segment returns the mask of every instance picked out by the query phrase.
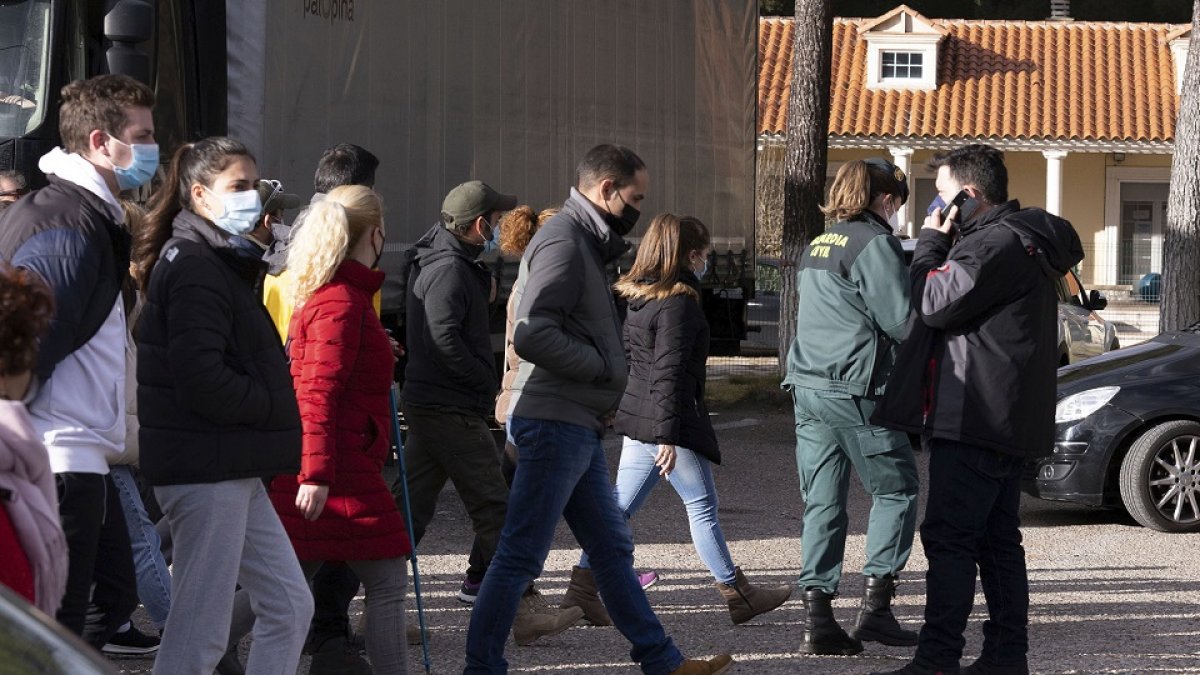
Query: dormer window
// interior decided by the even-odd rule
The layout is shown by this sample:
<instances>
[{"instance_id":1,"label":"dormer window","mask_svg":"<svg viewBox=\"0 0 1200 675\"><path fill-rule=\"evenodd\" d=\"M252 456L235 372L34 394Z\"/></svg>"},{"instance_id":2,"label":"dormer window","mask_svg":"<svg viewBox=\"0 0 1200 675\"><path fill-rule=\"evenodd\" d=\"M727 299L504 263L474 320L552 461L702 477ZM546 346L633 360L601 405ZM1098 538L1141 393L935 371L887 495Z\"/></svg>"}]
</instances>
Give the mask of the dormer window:
<instances>
[{"instance_id":1,"label":"dormer window","mask_svg":"<svg viewBox=\"0 0 1200 675\"><path fill-rule=\"evenodd\" d=\"M931 90L937 87L938 48L947 31L944 27L929 20L902 4L890 12L859 27L859 33L867 44L867 88L872 89L904 89Z\"/></svg>"},{"instance_id":2,"label":"dormer window","mask_svg":"<svg viewBox=\"0 0 1200 675\"><path fill-rule=\"evenodd\" d=\"M881 52L881 67L880 76L882 80L919 80L923 79L924 53L920 52L887 50Z\"/></svg>"},{"instance_id":3,"label":"dormer window","mask_svg":"<svg viewBox=\"0 0 1200 675\"><path fill-rule=\"evenodd\" d=\"M1181 94L1183 77L1186 67L1191 35L1191 24L1185 24L1168 34L1166 40L1171 50L1175 73L1176 92Z\"/></svg>"}]
</instances>

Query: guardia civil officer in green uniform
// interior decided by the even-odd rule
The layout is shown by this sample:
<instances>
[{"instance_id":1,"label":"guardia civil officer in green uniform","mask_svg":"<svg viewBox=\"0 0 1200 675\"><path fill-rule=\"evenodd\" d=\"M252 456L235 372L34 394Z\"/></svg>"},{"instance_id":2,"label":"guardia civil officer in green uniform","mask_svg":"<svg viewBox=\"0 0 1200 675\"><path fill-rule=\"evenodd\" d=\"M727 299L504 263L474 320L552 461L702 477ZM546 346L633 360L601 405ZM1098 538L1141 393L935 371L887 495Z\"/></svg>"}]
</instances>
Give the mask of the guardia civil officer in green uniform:
<instances>
[{"instance_id":1,"label":"guardia civil officer in green uniform","mask_svg":"<svg viewBox=\"0 0 1200 675\"><path fill-rule=\"evenodd\" d=\"M790 348L784 387L792 391L796 423L796 456L805 504L802 540L803 563L799 581L808 615L802 651L813 654L858 654L864 640L895 646L915 646L918 633L901 628L890 610L898 573L905 566L911 550L917 507L918 478L913 452L906 435L868 423L890 372L898 345L905 336L910 308L909 282L901 245L893 233L896 213L909 196L905 174L885 159L847 162L837 173L823 211L839 221L807 246L800 260L797 285L799 299L796 338ZM853 635L848 635L834 618L831 605L840 583L848 521L847 499L851 466L874 499L867 531L864 595Z\"/></svg>"}]
</instances>

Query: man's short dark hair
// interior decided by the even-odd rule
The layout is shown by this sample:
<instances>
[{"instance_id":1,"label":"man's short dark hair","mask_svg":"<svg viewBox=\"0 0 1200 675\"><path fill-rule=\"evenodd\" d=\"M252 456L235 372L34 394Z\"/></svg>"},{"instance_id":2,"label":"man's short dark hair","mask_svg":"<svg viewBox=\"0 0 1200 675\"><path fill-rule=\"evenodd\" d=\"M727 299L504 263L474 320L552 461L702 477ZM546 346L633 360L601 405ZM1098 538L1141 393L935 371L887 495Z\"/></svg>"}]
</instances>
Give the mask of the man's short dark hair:
<instances>
[{"instance_id":1,"label":"man's short dark hair","mask_svg":"<svg viewBox=\"0 0 1200 675\"><path fill-rule=\"evenodd\" d=\"M577 187L582 189L591 187L607 179L612 179L618 189L632 183L636 172L646 168L645 162L635 153L626 147L609 144L600 144L588 151L577 167Z\"/></svg>"},{"instance_id":2,"label":"man's short dark hair","mask_svg":"<svg viewBox=\"0 0 1200 675\"><path fill-rule=\"evenodd\" d=\"M126 75L110 74L72 82L62 88L59 121L60 136L68 153L86 154L89 149L89 137L92 131L100 130L108 134L121 134L129 124L127 109L133 107L153 108L155 100L153 91L146 85Z\"/></svg>"},{"instance_id":3,"label":"man's short dark hair","mask_svg":"<svg viewBox=\"0 0 1200 675\"><path fill-rule=\"evenodd\" d=\"M320 158L314 179L314 190L319 193L327 193L337 187L351 185L359 185L372 188L375 184L376 170L380 162L375 155L360 146L345 143L328 148Z\"/></svg>"},{"instance_id":4,"label":"man's short dark hair","mask_svg":"<svg viewBox=\"0 0 1200 675\"><path fill-rule=\"evenodd\" d=\"M970 144L956 149L948 153L935 155L928 163L928 167L935 171L943 166L948 167L951 175L955 180L964 185L971 185L979 191L988 203L998 205L1008 201L1007 185L1008 181L1007 170L1003 160L1003 153L992 146L980 144Z\"/></svg>"}]
</instances>

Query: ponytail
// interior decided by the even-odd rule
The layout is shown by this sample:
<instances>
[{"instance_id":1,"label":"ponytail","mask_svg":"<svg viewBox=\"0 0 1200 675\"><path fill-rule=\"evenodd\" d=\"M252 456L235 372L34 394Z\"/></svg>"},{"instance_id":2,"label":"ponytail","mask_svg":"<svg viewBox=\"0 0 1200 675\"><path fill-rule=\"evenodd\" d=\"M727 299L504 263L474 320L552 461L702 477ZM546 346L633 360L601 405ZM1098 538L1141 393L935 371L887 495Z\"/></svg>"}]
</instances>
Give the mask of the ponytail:
<instances>
[{"instance_id":1,"label":"ponytail","mask_svg":"<svg viewBox=\"0 0 1200 675\"><path fill-rule=\"evenodd\" d=\"M367 234L382 223L382 205L379 196L371 189L363 186L353 185L335 188L322 200L311 206L294 235L287 253L288 278L285 288L286 298L297 308L304 304L320 287L328 283L351 249Z\"/></svg>"},{"instance_id":2,"label":"ponytail","mask_svg":"<svg viewBox=\"0 0 1200 675\"><path fill-rule=\"evenodd\" d=\"M854 160L841 165L830 188L826 204L820 207L823 213L838 220L846 220L858 215L869 207L871 200L871 180L867 164L861 160Z\"/></svg>"},{"instance_id":3,"label":"ponytail","mask_svg":"<svg viewBox=\"0 0 1200 675\"><path fill-rule=\"evenodd\" d=\"M139 288L148 289L149 278L163 247L171 237L175 218L183 209L194 210L191 200L191 186L197 183L211 188L217 175L224 171L233 157L244 156L254 161L253 156L242 143L226 137L210 137L194 143L185 144L176 151L168 167L166 177L151 197L148 205L149 211L144 224L134 236L131 271Z\"/></svg>"}]
</instances>

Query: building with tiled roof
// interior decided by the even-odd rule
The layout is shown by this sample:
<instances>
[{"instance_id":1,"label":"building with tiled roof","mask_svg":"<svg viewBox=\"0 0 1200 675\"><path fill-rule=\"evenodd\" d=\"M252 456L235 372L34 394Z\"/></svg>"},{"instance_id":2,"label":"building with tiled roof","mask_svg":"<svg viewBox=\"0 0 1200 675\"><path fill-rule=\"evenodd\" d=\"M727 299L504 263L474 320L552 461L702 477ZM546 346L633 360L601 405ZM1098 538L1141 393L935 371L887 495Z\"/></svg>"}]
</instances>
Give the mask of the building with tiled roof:
<instances>
[{"instance_id":1,"label":"building with tiled roof","mask_svg":"<svg viewBox=\"0 0 1200 675\"><path fill-rule=\"evenodd\" d=\"M903 5L875 19L837 18L834 24L829 134L830 176L844 160L884 155L909 172L913 196L900 218L911 231L918 228L935 193L933 175L923 165L936 152L972 142L988 143L1004 150L1010 173L1010 194L1026 205L1041 206L1072 221L1089 251L1083 267L1085 281L1106 286L1131 284L1146 273L1161 270L1161 243L1182 67L1191 26L1058 20L1016 21L929 19ZM763 18L760 24L758 101L760 153L782 153L792 64L793 26L790 18Z\"/></svg>"}]
</instances>

